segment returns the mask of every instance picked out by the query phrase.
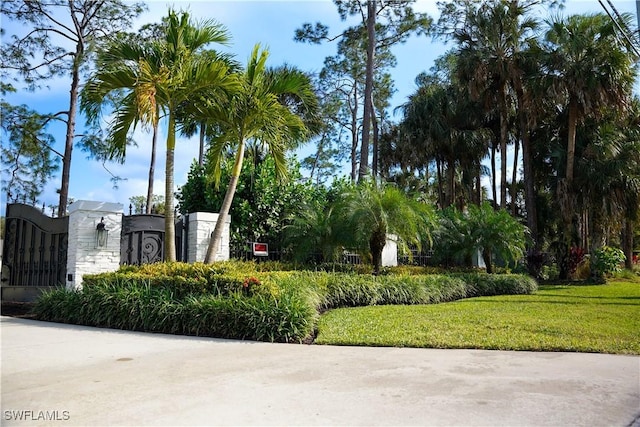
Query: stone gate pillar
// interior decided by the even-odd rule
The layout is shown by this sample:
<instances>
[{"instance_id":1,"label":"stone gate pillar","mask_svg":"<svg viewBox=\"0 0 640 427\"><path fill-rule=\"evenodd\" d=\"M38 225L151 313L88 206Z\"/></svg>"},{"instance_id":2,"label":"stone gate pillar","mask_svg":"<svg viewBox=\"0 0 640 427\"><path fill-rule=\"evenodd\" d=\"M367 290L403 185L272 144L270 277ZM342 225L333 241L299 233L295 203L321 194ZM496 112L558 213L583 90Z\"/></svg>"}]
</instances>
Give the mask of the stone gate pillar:
<instances>
[{"instance_id":1,"label":"stone gate pillar","mask_svg":"<svg viewBox=\"0 0 640 427\"><path fill-rule=\"evenodd\" d=\"M206 255L210 239L218 219L218 213L196 212L187 215L188 227L187 262L203 262ZM223 230L220 246L217 250L215 261L228 260L230 256L230 226L231 216L228 214Z\"/></svg>"},{"instance_id":2,"label":"stone gate pillar","mask_svg":"<svg viewBox=\"0 0 640 427\"><path fill-rule=\"evenodd\" d=\"M82 275L114 271L120 267L120 239L121 235L123 204L79 200L69 206L69 222L67 264L67 277L66 286L68 290L82 289ZM103 228L106 232L98 242L98 228Z\"/></svg>"}]
</instances>

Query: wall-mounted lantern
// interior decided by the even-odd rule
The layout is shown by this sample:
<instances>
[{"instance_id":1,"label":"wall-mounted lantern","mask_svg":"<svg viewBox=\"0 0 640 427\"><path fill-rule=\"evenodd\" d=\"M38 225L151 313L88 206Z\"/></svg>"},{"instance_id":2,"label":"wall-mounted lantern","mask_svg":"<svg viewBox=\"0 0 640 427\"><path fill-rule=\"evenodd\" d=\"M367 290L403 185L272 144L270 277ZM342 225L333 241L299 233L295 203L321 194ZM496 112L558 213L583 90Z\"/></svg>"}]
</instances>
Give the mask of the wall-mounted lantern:
<instances>
[{"instance_id":1,"label":"wall-mounted lantern","mask_svg":"<svg viewBox=\"0 0 640 427\"><path fill-rule=\"evenodd\" d=\"M104 217L102 217L100 223L97 224L96 229L96 248L104 248L107 246L108 238L108 231L104 222Z\"/></svg>"}]
</instances>

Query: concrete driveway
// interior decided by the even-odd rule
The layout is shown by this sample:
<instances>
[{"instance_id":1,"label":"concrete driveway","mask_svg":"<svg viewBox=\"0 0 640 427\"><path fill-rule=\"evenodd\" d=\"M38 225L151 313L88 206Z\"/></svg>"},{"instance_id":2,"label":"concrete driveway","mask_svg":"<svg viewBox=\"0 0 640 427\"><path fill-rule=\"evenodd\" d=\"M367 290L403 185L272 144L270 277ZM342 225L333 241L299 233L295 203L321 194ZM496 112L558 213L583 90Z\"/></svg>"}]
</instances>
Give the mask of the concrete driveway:
<instances>
[{"instance_id":1,"label":"concrete driveway","mask_svg":"<svg viewBox=\"0 0 640 427\"><path fill-rule=\"evenodd\" d=\"M272 344L127 332L0 317L2 361L2 426L51 425L59 426L224 425L347 425L520 426L640 426L640 357L571 353L548 353L390 348L367 348Z\"/></svg>"}]
</instances>

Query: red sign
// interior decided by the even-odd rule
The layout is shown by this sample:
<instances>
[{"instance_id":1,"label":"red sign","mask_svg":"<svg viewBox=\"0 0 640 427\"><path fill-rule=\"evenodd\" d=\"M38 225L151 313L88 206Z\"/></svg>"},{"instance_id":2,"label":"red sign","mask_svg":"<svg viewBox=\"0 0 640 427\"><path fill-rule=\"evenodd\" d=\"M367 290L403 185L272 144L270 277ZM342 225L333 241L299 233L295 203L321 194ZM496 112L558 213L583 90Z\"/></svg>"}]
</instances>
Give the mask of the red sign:
<instances>
[{"instance_id":1,"label":"red sign","mask_svg":"<svg viewBox=\"0 0 640 427\"><path fill-rule=\"evenodd\" d=\"M253 255L256 256L268 256L268 244L266 243L260 243L254 242L253 245Z\"/></svg>"}]
</instances>

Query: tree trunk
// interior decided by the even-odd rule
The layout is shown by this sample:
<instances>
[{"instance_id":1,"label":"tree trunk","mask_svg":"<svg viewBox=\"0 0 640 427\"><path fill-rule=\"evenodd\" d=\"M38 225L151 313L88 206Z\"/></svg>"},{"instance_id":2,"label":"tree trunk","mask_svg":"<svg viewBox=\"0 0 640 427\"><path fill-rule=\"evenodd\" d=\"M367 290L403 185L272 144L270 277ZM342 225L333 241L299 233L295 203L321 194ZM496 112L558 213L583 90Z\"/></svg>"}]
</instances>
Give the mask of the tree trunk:
<instances>
[{"instance_id":1,"label":"tree trunk","mask_svg":"<svg viewBox=\"0 0 640 427\"><path fill-rule=\"evenodd\" d=\"M448 196L446 202L447 207L453 205L455 202L455 160L451 158L448 160L447 167L448 191Z\"/></svg>"},{"instance_id":2,"label":"tree trunk","mask_svg":"<svg viewBox=\"0 0 640 427\"><path fill-rule=\"evenodd\" d=\"M379 134L379 126L373 105L373 99L371 99L371 118L373 131L372 158L372 174L374 177L378 176L378 156Z\"/></svg>"},{"instance_id":3,"label":"tree trunk","mask_svg":"<svg viewBox=\"0 0 640 427\"><path fill-rule=\"evenodd\" d=\"M204 151L205 139L206 129L206 125L203 121L200 125L199 147L199 161L198 163L200 167L203 167L204 163Z\"/></svg>"},{"instance_id":4,"label":"tree trunk","mask_svg":"<svg viewBox=\"0 0 640 427\"><path fill-rule=\"evenodd\" d=\"M216 255L220 244L225 223L229 213L241 172L245 149L245 142L243 138L241 138L234 164L229 185L219 212L217 221L211 237L204 262L210 264L215 262Z\"/></svg>"},{"instance_id":5,"label":"tree trunk","mask_svg":"<svg viewBox=\"0 0 640 427\"><path fill-rule=\"evenodd\" d=\"M363 122L361 142L360 165L358 177L359 182L365 180L370 173L369 168L369 148L371 121L371 114L372 106L369 100L372 99L373 89L373 75L375 48L376 1L374 0L368 0L367 5L367 45L366 68L364 102Z\"/></svg>"},{"instance_id":6,"label":"tree trunk","mask_svg":"<svg viewBox=\"0 0 640 427\"><path fill-rule=\"evenodd\" d=\"M165 235L164 239L165 255L165 261L170 262L176 261L175 232L175 218L173 198L174 176L174 163L175 141L175 119L173 111L169 112L166 154L165 179Z\"/></svg>"},{"instance_id":7,"label":"tree trunk","mask_svg":"<svg viewBox=\"0 0 640 427\"><path fill-rule=\"evenodd\" d=\"M351 152L351 181L356 182L358 170L357 150L359 141L358 134L358 128L357 124L358 114L358 95L357 86L354 82L353 95L353 104L351 108L351 135L352 139Z\"/></svg>"},{"instance_id":8,"label":"tree trunk","mask_svg":"<svg viewBox=\"0 0 640 427\"><path fill-rule=\"evenodd\" d=\"M569 107L567 153L566 173L564 179L559 179L557 191L561 217L563 222L562 237L562 242L568 258L569 252L574 240L575 231L574 226L574 213L575 205L574 201L573 180L577 119L577 106L575 101L569 100ZM567 279L570 272L565 268L561 268L561 279Z\"/></svg>"},{"instance_id":9,"label":"tree trunk","mask_svg":"<svg viewBox=\"0 0 640 427\"><path fill-rule=\"evenodd\" d=\"M497 209L498 202L497 198L496 171L496 146L494 141L491 148L491 162L492 184L492 189L493 205L494 209Z\"/></svg>"},{"instance_id":10,"label":"tree trunk","mask_svg":"<svg viewBox=\"0 0 640 427\"><path fill-rule=\"evenodd\" d=\"M72 72L72 79L70 91L70 95L69 110L67 120L65 143L65 149L63 159L62 175L61 184L59 195L58 216L61 217L66 215L68 201L70 174L73 147L74 143L76 118L77 113L78 93L80 84L79 63L78 63L81 52L77 52L74 60L74 64Z\"/></svg>"},{"instance_id":11,"label":"tree trunk","mask_svg":"<svg viewBox=\"0 0 640 427\"><path fill-rule=\"evenodd\" d=\"M500 205L501 209L506 209L507 191L508 193L507 180L507 151L508 129L507 117L505 88L503 87L500 93L500 134L501 168L501 175L500 184L501 188Z\"/></svg>"},{"instance_id":12,"label":"tree trunk","mask_svg":"<svg viewBox=\"0 0 640 427\"><path fill-rule=\"evenodd\" d=\"M482 203L482 193L481 174L481 170L478 166L478 170L476 174L475 181L476 179L475 188L475 199L474 201L476 205L480 206Z\"/></svg>"},{"instance_id":13,"label":"tree trunk","mask_svg":"<svg viewBox=\"0 0 640 427\"><path fill-rule=\"evenodd\" d=\"M445 206L443 185L442 166L442 161L438 158L436 158L436 170L438 186L438 203L440 208L443 209Z\"/></svg>"},{"instance_id":14,"label":"tree trunk","mask_svg":"<svg viewBox=\"0 0 640 427\"><path fill-rule=\"evenodd\" d=\"M386 243L386 231L377 230L372 234L370 241L370 249L372 257L372 261L375 275L379 275L380 271L382 259L382 254L384 247Z\"/></svg>"},{"instance_id":15,"label":"tree trunk","mask_svg":"<svg viewBox=\"0 0 640 427\"><path fill-rule=\"evenodd\" d=\"M486 267L486 272L489 274L493 274L492 259L492 255L490 251L485 249L483 249L482 253L482 257Z\"/></svg>"},{"instance_id":16,"label":"tree trunk","mask_svg":"<svg viewBox=\"0 0 640 427\"><path fill-rule=\"evenodd\" d=\"M310 182L313 182L316 169L319 162L319 159L323 149L322 142L324 139L324 135L323 138L319 144L314 159L310 172L309 177ZM319 173L316 179L316 185L319 185Z\"/></svg>"},{"instance_id":17,"label":"tree trunk","mask_svg":"<svg viewBox=\"0 0 640 427\"><path fill-rule=\"evenodd\" d=\"M525 185L525 207L527 214L527 224L534 242L534 248L539 249L538 239L539 241L537 222L537 212L535 186L534 184L535 180L532 164L531 141L528 129L523 129L522 133L524 181ZM521 119L521 127L524 121L527 119Z\"/></svg>"},{"instance_id":18,"label":"tree trunk","mask_svg":"<svg viewBox=\"0 0 640 427\"><path fill-rule=\"evenodd\" d=\"M517 173L519 150L519 142L516 138L514 150L514 159L512 175L511 195L512 211L512 215L515 217L517 213Z\"/></svg>"},{"instance_id":19,"label":"tree trunk","mask_svg":"<svg viewBox=\"0 0 640 427\"><path fill-rule=\"evenodd\" d=\"M576 101L570 101L569 106L568 131L567 149L566 170L565 178L566 177L568 187L571 188L574 174L575 152L576 139L577 117L578 116Z\"/></svg>"},{"instance_id":20,"label":"tree trunk","mask_svg":"<svg viewBox=\"0 0 640 427\"><path fill-rule=\"evenodd\" d=\"M156 119L153 125L153 131L150 163L148 181L147 199L146 214L151 214L152 212L154 185L155 166L156 156L157 137L158 133L158 128L157 115Z\"/></svg>"}]
</instances>

